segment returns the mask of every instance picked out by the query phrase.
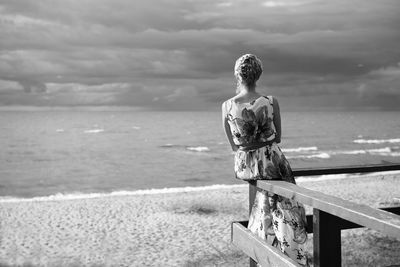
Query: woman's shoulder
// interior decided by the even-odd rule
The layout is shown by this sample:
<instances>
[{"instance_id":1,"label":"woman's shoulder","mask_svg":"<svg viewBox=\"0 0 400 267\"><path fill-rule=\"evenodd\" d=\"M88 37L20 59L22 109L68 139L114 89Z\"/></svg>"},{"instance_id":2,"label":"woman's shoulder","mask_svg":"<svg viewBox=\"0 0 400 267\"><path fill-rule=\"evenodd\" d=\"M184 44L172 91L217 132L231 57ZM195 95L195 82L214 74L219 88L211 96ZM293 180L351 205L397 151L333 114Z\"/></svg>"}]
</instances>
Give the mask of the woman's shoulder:
<instances>
[{"instance_id":1,"label":"woman's shoulder","mask_svg":"<svg viewBox=\"0 0 400 267\"><path fill-rule=\"evenodd\" d=\"M274 105L276 102L277 104L277 99L275 96L269 95L260 95L256 98L251 100L252 101L248 101L241 103L242 98L241 100L237 95L225 100L222 104L222 109L227 110L231 108L233 104L234 105L249 104L253 105L257 102L263 102L258 100L263 100L268 102L269 104Z\"/></svg>"},{"instance_id":2,"label":"woman's shoulder","mask_svg":"<svg viewBox=\"0 0 400 267\"><path fill-rule=\"evenodd\" d=\"M232 102L235 104L239 104L237 105L244 104L253 104L260 99L265 98L265 96L261 94L257 94L249 96L247 95L237 95L229 99L228 101Z\"/></svg>"},{"instance_id":3,"label":"woman's shoulder","mask_svg":"<svg viewBox=\"0 0 400 267\"><path fill-rule=\"evenodd\" d=\"M225 100L222 104L222 108L224 108L228 106L228 104L230 104L231 103L233 98L232 98Z\"/></svg>"},{"instance_id":4,"label":"woman's shoulder","mask_svg":"<svg viewBox=\"0 0 400 267\"><path fill-rule=\"evenodd\" d=\"M231 109L232 107L232 98L231 98L227 100L222 103L222 111L225 116Z\"/></svg>"},{"instance_id":5,"label":"woman's shoulder","mask_svg":"<svg viewBox=\"0 0 400 267\"><path fill-rule=\"evenodd\" d=\"M273 105L274 101L278 101L276 99L276 97L269 95L268 96L264 95L260 95L250 101L245 101L236 95L237 96L232 97L222 103L222 109L229 109L233 106L231 105L239 105L241 106L246 104L253 105L256 103L261 103L266 101L270 104Z\"/></svg>"}]
</instances>

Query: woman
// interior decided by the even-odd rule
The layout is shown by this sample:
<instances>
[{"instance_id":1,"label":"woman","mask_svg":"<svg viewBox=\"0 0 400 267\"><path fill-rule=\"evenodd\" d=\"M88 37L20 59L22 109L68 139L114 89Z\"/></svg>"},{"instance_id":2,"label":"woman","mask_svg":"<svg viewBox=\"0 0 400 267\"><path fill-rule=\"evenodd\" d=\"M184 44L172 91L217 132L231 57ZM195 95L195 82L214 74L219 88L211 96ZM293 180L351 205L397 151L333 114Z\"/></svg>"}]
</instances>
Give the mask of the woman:
<instances>
[{"instance_id":1,"label":"woman","mask_svg":"<svg viewBox=\"0 0 400 267\"><path fill-rule=\"evenodd\" d=\"M247 54L240 57L236 62L234 71L237 82L237 95L223 103L222 108L224 129L230 144L235 153L234 162L234 169L236 178L249 181L251 180L264 179L283 180L291 183L295 183L291 167L277 144L281 142L281 126L279 105L277 99L271 96L263 96L256 92L256 83L262 73L262 65L260 60L252 54ZM250 215L248 229L267 241L268 235L275 236L273 244L278 244L282 252L302 265L308 266L308 261L303 247L307 239L307 234L305 228L306 221L304 207L298 202L261 190L256 192L255 200Z\"/></svg>"}]
</instances>

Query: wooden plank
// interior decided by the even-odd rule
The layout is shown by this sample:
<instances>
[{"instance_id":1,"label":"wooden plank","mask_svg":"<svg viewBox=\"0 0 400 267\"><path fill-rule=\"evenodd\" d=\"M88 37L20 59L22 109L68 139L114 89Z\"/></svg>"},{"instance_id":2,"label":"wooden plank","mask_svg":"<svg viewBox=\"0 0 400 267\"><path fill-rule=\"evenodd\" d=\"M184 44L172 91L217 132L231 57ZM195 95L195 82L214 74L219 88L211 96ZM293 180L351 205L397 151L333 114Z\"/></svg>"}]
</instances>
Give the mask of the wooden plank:
<instances>
[{"instance_id":1,"label":"wooden plank","mask_svg":"<svg viewBox=\"0 0 400 267\"><path fill-rule=\"evenodd\" d=\"M286 256L276 248L268 244L263 240L257 236L253 234L242 224L238 222L232 222L232 243L244 252L245 254L254 259L262 266L281 267L289 266L292 267L296 267L300 266L298 263Z\"/></svg>"},{"instance_id":2,"label":"wooden plank","mask_svg":"<svg viewBox=\"0 0 400 267\"><path fill-rule=\"evenodd\" d=\"M345 230L364 227L364 226L345 220L341 218L337 218L337 222L339 227L341 230ZM306 226L307 233L313 233L313 215L307 215L307 228ZM381 210L387 211L395 214L400 215L400 206L395 206L397 207L386 207L378 208Z\"/></svg>"},{"instance_id":3,"label":"wooden plank","mask_svg":"<svg viewBox=\"0 0 400 267\"><path fill-rule=\"evenodd\" d=\"M390 236L400 239L400 216L384 211L372 208L366 205L358 204L325 194L298 186L284 181L262 180L257 180L257 187L262 189L300 202L304 204L331 214L357 224L362 225L381 232Z\"/></svg>"},{"instance_id":4,"label":"wooden plank","mask_svg":"<svg viewBox=\"0 0 400 267\"><path fill-rule=\"evenodd\" d=\"M254 202L257 189L255 181L249 181L249 215L250 215ZM252 267L257 267L257 262L255 261L250 257L249 260L249 266ZM247 225L246 226L247 228Z\"/></svg>"},{"instance_id":5,"label":"wooden plank","mask_svg":"<svg viewBox=\"0 0 400 267\"><path fill-rule=\"evenodd\" d=\"M330 168L318 168L312 169L298 168L293 170L294 176L302 176L325 175L334 174L355 173L359 173L378 172L387 171L400 170L400 164L380 164L378 165L372 165L364 166L366 165L354 166L349 166Z\"/></svg>"},{"instance_id":6,"label":"wooden plank","mask_svg":"<svg viewBox=\"0 0 400 267\"><path fill-rule=\"evenodd\" d=\"M341 231L338 224L338 220L339 218L318 209L314 209L313 214L314 219L313 222L313 227L314 231L313 238L313 259L315 267L334 267L341 266Z\"/></svg>"}]
</instances>

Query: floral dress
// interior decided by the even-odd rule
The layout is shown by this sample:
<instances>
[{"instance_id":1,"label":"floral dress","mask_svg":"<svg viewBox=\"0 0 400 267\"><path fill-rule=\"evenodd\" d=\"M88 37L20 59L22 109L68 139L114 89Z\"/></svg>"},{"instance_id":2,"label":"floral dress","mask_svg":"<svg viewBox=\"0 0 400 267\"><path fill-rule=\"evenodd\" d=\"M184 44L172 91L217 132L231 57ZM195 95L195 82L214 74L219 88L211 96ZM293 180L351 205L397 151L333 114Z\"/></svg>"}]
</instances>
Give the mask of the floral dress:
<instances>
[{"instance_id":1,"label":"floral dress","mask_svg":"<svg viewBox=\"0 0 400 267\"><path fill-rule=\"evenodd\" d=\"M256 191L255 200L250 215L248 227L253 233L266 240L268 235L275 236L273 244L278 245L282 252L302 265L308 266L308 260L304 249L304 245L307 239L307 233L305 228L306 222L304 207L299 203L293 200L269 193L263 190ZM229 125L231 130L233 140L236 145L240 146L257 143L264 143L275 139L276 132L273 120L274 113L273 106L273 98L269 96L262 96L249 103L236 103L231 99L224 102L222 106L224 119L227 119ZM261 179L283 180L291 183L295 183L294 177L290 166L284 155L278 145L274 141L272 144L258 148L245 151L239 149L235 154L234 161L234 169L236 178L247 181Z\"/></svg>"}]
</instances>

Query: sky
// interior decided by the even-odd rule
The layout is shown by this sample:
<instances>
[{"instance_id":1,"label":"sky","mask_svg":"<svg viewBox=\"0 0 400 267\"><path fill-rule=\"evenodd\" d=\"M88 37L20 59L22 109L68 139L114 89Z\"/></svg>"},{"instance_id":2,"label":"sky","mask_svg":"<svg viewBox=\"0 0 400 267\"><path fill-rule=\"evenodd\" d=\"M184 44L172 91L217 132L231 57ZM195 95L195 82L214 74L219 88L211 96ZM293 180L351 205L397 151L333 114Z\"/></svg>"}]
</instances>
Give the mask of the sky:
<instances>
[{"instance_id":1,"label":"sky","mask_svg":"<svg viewBox=\"0 0 400 267\"><path fill-rule=\"evenodd\" d=\"M117 0L0 0L0 106L126 106L165 110L200 110L219 109L223 101L235 95L236 83L233 73L234 61L244 53L253 53L263 61L264 72L257 85L260 93L276 96L287 110L335 109L400 110L400 0L340 0L336 1L316 0L280 0L274 1L228 0L149 0L143 1Z\"/></svg>"}]
</instances>

